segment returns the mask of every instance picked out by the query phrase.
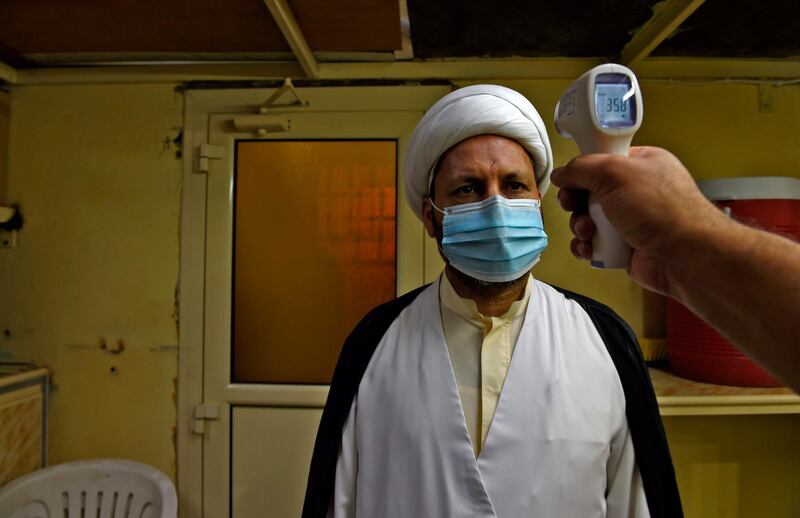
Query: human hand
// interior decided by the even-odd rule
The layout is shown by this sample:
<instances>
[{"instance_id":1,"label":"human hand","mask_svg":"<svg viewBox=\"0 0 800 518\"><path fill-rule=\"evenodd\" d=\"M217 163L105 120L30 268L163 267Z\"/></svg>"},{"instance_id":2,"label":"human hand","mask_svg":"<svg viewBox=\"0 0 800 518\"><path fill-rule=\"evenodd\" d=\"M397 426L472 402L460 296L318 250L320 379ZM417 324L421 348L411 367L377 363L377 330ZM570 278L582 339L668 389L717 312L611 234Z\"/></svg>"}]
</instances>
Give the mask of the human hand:
<instances>
[{"instance_id":1,"label":"human hand","mask_svg":"<svg viewBox=\"0 0 800 518\"><path fill-rule=\"evenodd\" d=\"M727 217L703 197L688 171L674 155L664 149L653 147L632 147L628 156L600 154L582 155L552 173L551 182L560 188L558 198L563 209L572 212L570 227L575 237L571 243L571 252L580 259L590 259L592 254L591 240L595 232L594 224L587 214L588 191L595 194L607 217L633 250L629 272L632 279L646 288L665 294L670 294L669 270L676 255L711 226L727 221Z\"/></svg>"}]
</instances>

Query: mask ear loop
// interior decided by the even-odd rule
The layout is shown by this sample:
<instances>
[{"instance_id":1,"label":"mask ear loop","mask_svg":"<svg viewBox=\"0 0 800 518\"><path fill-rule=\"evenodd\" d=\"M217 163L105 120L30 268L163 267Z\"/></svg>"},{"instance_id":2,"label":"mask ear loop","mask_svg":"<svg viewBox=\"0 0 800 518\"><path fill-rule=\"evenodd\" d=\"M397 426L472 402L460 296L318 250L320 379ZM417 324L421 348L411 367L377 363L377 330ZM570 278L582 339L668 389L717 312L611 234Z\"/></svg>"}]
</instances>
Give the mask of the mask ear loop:
<instances>
[{"instance_id":1,"label":"mask ear loop","mask_svg":"<svg viewBox=\"0 0 800 518\"><path fill-rule=\"evenodd\" d=\"M431 206L437 211L444 215L448 214L437 206L436 205L430 197L427 198L427 199ZM437 239L437 247L442 255L446 257L446 256L440 242Z\"/></svg>"},{"instance_id":2,"label":"mask ear loop","mask_svg":"<svg viewBox=\"0 0 800 518\"><path fill-rule=\"evenodd\" d=\"M428 197L428 200L432 207L437 211L444 215L448 214L445 211L441 209L437 206L436 205L430 197Z\"/></svg>"},{"instance_id":3,"label":"mask ear loop","mask_svg":"<svg viewBox=\"0 0 800 518\"><path fill-rule=\"evenodd\" d=\"M433 208L442 214L446 214L446 212L438 207L433 201L430 195L431 191L431 187L433 183L434 177L434 172L438 165L441 156L436 159L436 160L432 165L428 173L427 198Z\"/></svg>"},{"instance_id":4,"label":"mask ear loop","mask_svg":"<svg viewBox=\"0 0 800 518\"><path fill-rule=\"evenodd\" d=\"M434 176L433 172L435 171L439 161L440 156L434 163L431 168L429 172L428 177L427 199L430 204L435 210L444 215L448 214L436 205L430 195L431 190L431 186L433 182ZM440 253L443 257L447 257L442 247L441 243L437 239L437 247Z\"/></svg>"}]
</instances>

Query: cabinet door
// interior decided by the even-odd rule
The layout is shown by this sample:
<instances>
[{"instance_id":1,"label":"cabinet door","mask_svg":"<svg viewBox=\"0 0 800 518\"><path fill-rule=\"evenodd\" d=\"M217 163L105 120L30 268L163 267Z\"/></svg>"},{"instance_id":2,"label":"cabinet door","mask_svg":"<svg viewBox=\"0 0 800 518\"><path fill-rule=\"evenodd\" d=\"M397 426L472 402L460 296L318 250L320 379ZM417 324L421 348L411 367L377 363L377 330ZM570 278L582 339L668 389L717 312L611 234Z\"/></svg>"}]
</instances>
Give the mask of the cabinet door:
<instances>
[{"instance_id":1,"label":"cabinet door","mask_svg":"<svg viewBox=\"0 0 800 518\"><path fill-rule=\"evenodd\" d=\"M0 487L11 480L41 468L43 463L42 453L43 449L43 396L41 384L0 392Z\"/></svg>"}]
</instances>

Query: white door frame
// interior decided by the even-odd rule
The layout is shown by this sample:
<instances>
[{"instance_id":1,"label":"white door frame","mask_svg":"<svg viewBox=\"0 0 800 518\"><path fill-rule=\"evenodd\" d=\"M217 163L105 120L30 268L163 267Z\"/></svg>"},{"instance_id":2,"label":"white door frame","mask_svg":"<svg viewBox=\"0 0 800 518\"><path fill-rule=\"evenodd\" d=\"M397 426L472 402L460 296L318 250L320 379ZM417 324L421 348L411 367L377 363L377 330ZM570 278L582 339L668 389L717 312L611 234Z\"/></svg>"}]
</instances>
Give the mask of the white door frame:
<instances>
[{"instance_id":1,"label":"white door frame","mask_svg":"<svg viewBox=\"0 0 800 518\"><path fill-rule=\"evenodd\" d=\"M197 171L218 169L212 159L199 156L198 151L203 144L209 144L210 126L221 118L216 114L254 114L274 90L266 89L230 90L190 90L185 92L184 130L180 250L178 414L176 437L177 459L177 481L181 518L225 518L228 514L230 494L212 495L217 505L203 516L204 436L192 432L205 423L195 416L196 406L204 401L204 347L207 339L206 260L208 174ZM451 88L445 86L403 86L399 87L348 87L346 91L338 87L301 89L301 94L311 99L310 109L317 111L356 112L416 111L420 114ZM420 223L413 217L401 217L398 223L398 243L405 242L402 255L398 246L398 293L403 293L434 277L440 266ZM311 386L281 394L280 388L272 385L267 393L256 396L260 405L269 397L277 404L322 406L327 396L327 387ZM254 403L252 386L244 390L229 384L226 390L229 402ZM402 181L398 181L398 213L409 210L405 204ZM213 425L227 427L225 434L229 432L227 407L220 412L225 421ZM398 177L402 175L402 149L398 147ZM226 161L231 168L233 162L229 156Z\"/></svg>"}]
</instances>

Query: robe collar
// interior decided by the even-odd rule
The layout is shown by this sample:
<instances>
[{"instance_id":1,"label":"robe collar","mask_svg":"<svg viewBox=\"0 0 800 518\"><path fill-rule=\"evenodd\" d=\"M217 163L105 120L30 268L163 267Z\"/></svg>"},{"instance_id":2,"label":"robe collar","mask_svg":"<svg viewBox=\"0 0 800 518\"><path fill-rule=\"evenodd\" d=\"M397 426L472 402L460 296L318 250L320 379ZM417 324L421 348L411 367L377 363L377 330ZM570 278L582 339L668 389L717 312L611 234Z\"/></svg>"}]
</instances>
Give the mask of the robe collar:
<instances>
[{"instance_id":1,"label":"robe collar","mask_svg":"<svg viewBox=\"0 0 800 518\"><path fill-rule=\"evenodd\" d=\"M490 329L513 319L524 315L531 295L532 287L532 275L528 274L525 290L521 299L514 301L506 312L498 317L485 316L480 313L474 300L462 297L456 292L444 271L443 271L440 277L440 287L439 294L441 304L455 313L465 321L480 328Z\"/></svg>"}]
</instances>

